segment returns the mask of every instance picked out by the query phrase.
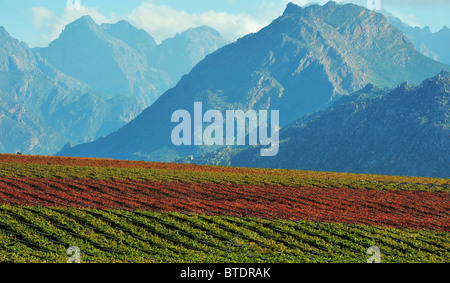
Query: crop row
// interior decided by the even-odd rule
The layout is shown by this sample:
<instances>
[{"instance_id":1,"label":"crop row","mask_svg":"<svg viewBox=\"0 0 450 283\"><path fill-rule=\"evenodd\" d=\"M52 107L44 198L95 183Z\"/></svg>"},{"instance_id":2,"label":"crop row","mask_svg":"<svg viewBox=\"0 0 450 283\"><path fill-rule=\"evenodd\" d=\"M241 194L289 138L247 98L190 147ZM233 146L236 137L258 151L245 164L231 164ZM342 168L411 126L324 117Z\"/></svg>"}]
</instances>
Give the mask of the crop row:
<instances>
[{"instance_id":1,"label":"crop row","mask_svg":"<svg viewBox=\"0 0 450 283\"><path fill-rule=\"evenodd\" d=\"M167 182L157 182L126 180L105 181L101 180L51 179L20 178L4 177L0 179L0 203L7 204L37 206L92 208L100 209L147 210L166 212L184 212L214 215L227 215L239 217L256 217L264 219L279 219L304 220L339 223L374 225L443 231L448 232L450 228L448 220L450 215L450 205L448 201L449 193L352 189L342 188L336 189L312 187L292 187L218 184Z\"/></svg>"},{"instance_id":2,"label":"crop row","mask_svg":"<svg viewBox=\"0 0 450 283\"><path fill-rule=\"evenodd\" d=\"M155 169L170 170L193 171L203 171L223 173L259 174L266 175L293 176L298 178L317 179L355 180L362 180L376 182L384 182L405 183L449 185L448 179L395 176L345 173L322 172L294 170L276 169L264 169L235 167L213 166L207 166L191 164L169 163L162 163L138 161L130 161L107 159L84 158L68 157L33 156L5 154L0 154L0 163L26 163L31 164L54 165L82 166L93 167L128 168Z\"/></svg>"},{"instance_id":3,"label":"crop row","mask_svg":"<svg viewBox=\"0 0 450 283\"><path fill-rule=\"evenodd\" d=\"M164 169L157 166L145 168L133 168L86 166L60 165L33 163L10 163L0 162L0 177L20 177L39 178L88 179L111 180L134 180L168 182L172 181L193 183L253 185L273 185L289 187L307 187L342 188L385 190L392 190L397 191L401 190L431 192L450 192L450 185L447 179L430 179L378 176L334 173L291 171L293 173L278 174L266 173L268 170L258 169L251 169L236 171L224 169L220 171L204 167L199 171L184 169Z\"/></svg>"},{"instance_id":4,"label":"crop row","mask_svg":"<svg viewBox=\"0 0 450 283\"><path fill-rule=\"evenodd\" d=\"M67 262L66 249L73 245L80 248L83 262L224 262L230 263L259 262L365 262L368 257L366 253L368 247L377 246L381 249L383 262L447 262L450 250L447 233L422 230L405 230L372 226L317 223L305 221L275 220L267 220L256 218L241 218L229 216L211 216L195 214L164 213L140 211L104 210L0 205L0 262Z\"/></svg>"}]
</instances>

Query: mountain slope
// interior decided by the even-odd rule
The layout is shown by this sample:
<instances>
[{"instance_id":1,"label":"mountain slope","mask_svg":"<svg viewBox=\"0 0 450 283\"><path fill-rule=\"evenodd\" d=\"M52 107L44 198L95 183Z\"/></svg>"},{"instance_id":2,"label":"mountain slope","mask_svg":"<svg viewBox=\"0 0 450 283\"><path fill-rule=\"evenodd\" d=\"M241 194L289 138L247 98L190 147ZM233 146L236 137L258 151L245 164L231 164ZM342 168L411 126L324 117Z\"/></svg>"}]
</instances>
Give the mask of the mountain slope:
<instances>
[{"instance_id":1,"label":"mountain slope","mask_svg":"<svg viewBox=\"0 0 450 283\"><path fill-rule=\"evenodd\" d=\"M438 61L442 62L446 64L450 64L450 52L447 51L450 49L450 29L445 26L438 32L432 32L428 26L422 28L416 27L412 27L402 22L400 19L385 11L381 12L387 17L394 26L401 30L410 41L415 45L417 50L423 54Z\"/></svg>"},{"instance_id":2,"label":"mountain slope","mask_svg":"<svg viewBox=\"0 0 450 283\"><path fill-rule=\"evenodd\" d=\"M24 109L21 105L14 102L0 90L0 135L1 139L0 144L0 152L13 153L21 152L25 153L36 152L46 152L50 153L60 148L65 142L64 136L59 133L46 123Z\"/></svg>"},{"instance_id":3,"label":"mountain slope","mask_svg":"<svg viewBox=\"0 0 450 283\"><path fill-rule=\"evenodd\" d=\"M213 147L174 146L171 141L171 131L176 125L170 121L173 112L180 109L188 110L192 115L194 102L203 102L203 108L224 111L229 109L252 110L268 109L280 110L281 127L293 122L302 116L326 108L343 95L348 95L370 83L383 87L393 87L406 80L415 84L449 67L426 57L418 52L399 30L393 27L385 17L380 14L352 4L342 5L331 2L323 6L314 5L303 8L290 3L282 16L257 33L248 35L208 56L202 61L172 89L168 91L133 121L118 131L103 139L60 152L58 155L100 157L124 159L140 159L156 161L172 161L180 157L202 154Z\"/></svg>"},{"instance_id":4,"label":"mountain slope","mask_svg":"<svg viewBox=\"0 0 450 283\"><path fill-rule=\"evenodd\" d=\"M311 119L302 119L281 132L282 140L278 156L271 158L260 157L258 148L249 148L232 151L228 149L197 159L193 159L193 163L254 167L295 169L325 171L435 177L450 178L450 107L448 103L450 98L450 72L442 72L434 78L425 80L420 86L402 85L384 95L377 94L371 97L369 87L369 98L364 98L363 92L356 94L355 100L336 104L328 110L317 114Z\"/></svg>"}]
</instances>

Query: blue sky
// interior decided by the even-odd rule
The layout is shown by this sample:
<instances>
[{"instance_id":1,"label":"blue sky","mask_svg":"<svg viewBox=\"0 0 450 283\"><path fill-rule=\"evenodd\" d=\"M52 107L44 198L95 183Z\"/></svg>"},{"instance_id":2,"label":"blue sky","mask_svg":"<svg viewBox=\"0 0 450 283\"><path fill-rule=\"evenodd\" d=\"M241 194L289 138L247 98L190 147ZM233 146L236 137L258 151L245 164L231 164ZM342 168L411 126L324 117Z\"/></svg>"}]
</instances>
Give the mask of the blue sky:
<instances>
[{"instance_id":1,"label":"blue sky","mask_svg":"<svg viewBox=\"0 0 450 283\"><path fill-rule=\"evenodd\" d=\"M64 26L83 15L88 14L99 24L106 22L113 23L123 19L127 20L136 26L147 31L159 42L166 38L171 37L177 32L182 32L190 27L206 24L218 30L227 40L232 41L250 32L256 32L281 14L288 2L304 5L315 2L323 4L329 0L183 0L79 0L81 4L81 10L67 9L67 0L0 0L0 25L5 27L11 35L27 43L31 46L45 46L59 35ZM421 27L428 26L434 31L440 30L445 25L450 28L450 18L447 13L450 9L450 0L379 0L383 9L400 18L408 24ZM365 6L368 0L346 0L350 2Z\"/></svg>"}]
</instances>

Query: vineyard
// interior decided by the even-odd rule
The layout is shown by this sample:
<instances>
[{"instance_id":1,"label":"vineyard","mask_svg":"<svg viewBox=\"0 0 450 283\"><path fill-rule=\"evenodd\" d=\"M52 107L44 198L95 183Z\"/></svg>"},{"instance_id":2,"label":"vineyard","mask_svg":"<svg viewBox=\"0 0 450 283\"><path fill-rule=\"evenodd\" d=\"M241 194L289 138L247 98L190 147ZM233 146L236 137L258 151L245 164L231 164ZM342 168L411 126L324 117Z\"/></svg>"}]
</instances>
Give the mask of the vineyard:
<instances>
[{"instance_id":1,"label":"vineyard","mask_svg":"<svg viewBox=\"0 0 450 283\"><path fill-rule=\"evenodd\" d=\"M226 262L230 263L325 262L367 262L366 251L370 246L380 247L383 262L450 262L450 229L449 180L443 179L330 173L316 172L238 168L90 159L9 155L0 155L0 262L67 262L67 248L75 246L81 249L82 262Z\"/></svg>"}]
</instances>

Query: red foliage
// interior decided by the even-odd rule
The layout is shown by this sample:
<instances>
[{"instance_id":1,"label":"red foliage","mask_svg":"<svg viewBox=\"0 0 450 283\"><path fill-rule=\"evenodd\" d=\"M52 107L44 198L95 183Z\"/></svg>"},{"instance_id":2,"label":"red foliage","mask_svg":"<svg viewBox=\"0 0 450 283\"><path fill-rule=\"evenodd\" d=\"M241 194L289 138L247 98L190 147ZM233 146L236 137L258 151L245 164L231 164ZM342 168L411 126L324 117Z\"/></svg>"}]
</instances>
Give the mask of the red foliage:
<instances>
[{"instance_id":1,"label":"red foliage","mask_svg":"<svg viewBox=\"0 0 450 283\"><path fill-rule=\"evenodd\" d=\"M449 219L450 212L449 193L350 189L342 188L338 189L309 187L298 188L290 187L218 184L203 184L168 182L144 182L128 180L104 181L96 180L48 179L14 178L0 178L0 203L21 205L134 210L151 210L165 212L173 212L200 213L213 215L250 216L273 219L308 220L326 222L357 223L362 224L421 229L429 229L448 232L450 230Z\"/></svg>"}]
</instances>

